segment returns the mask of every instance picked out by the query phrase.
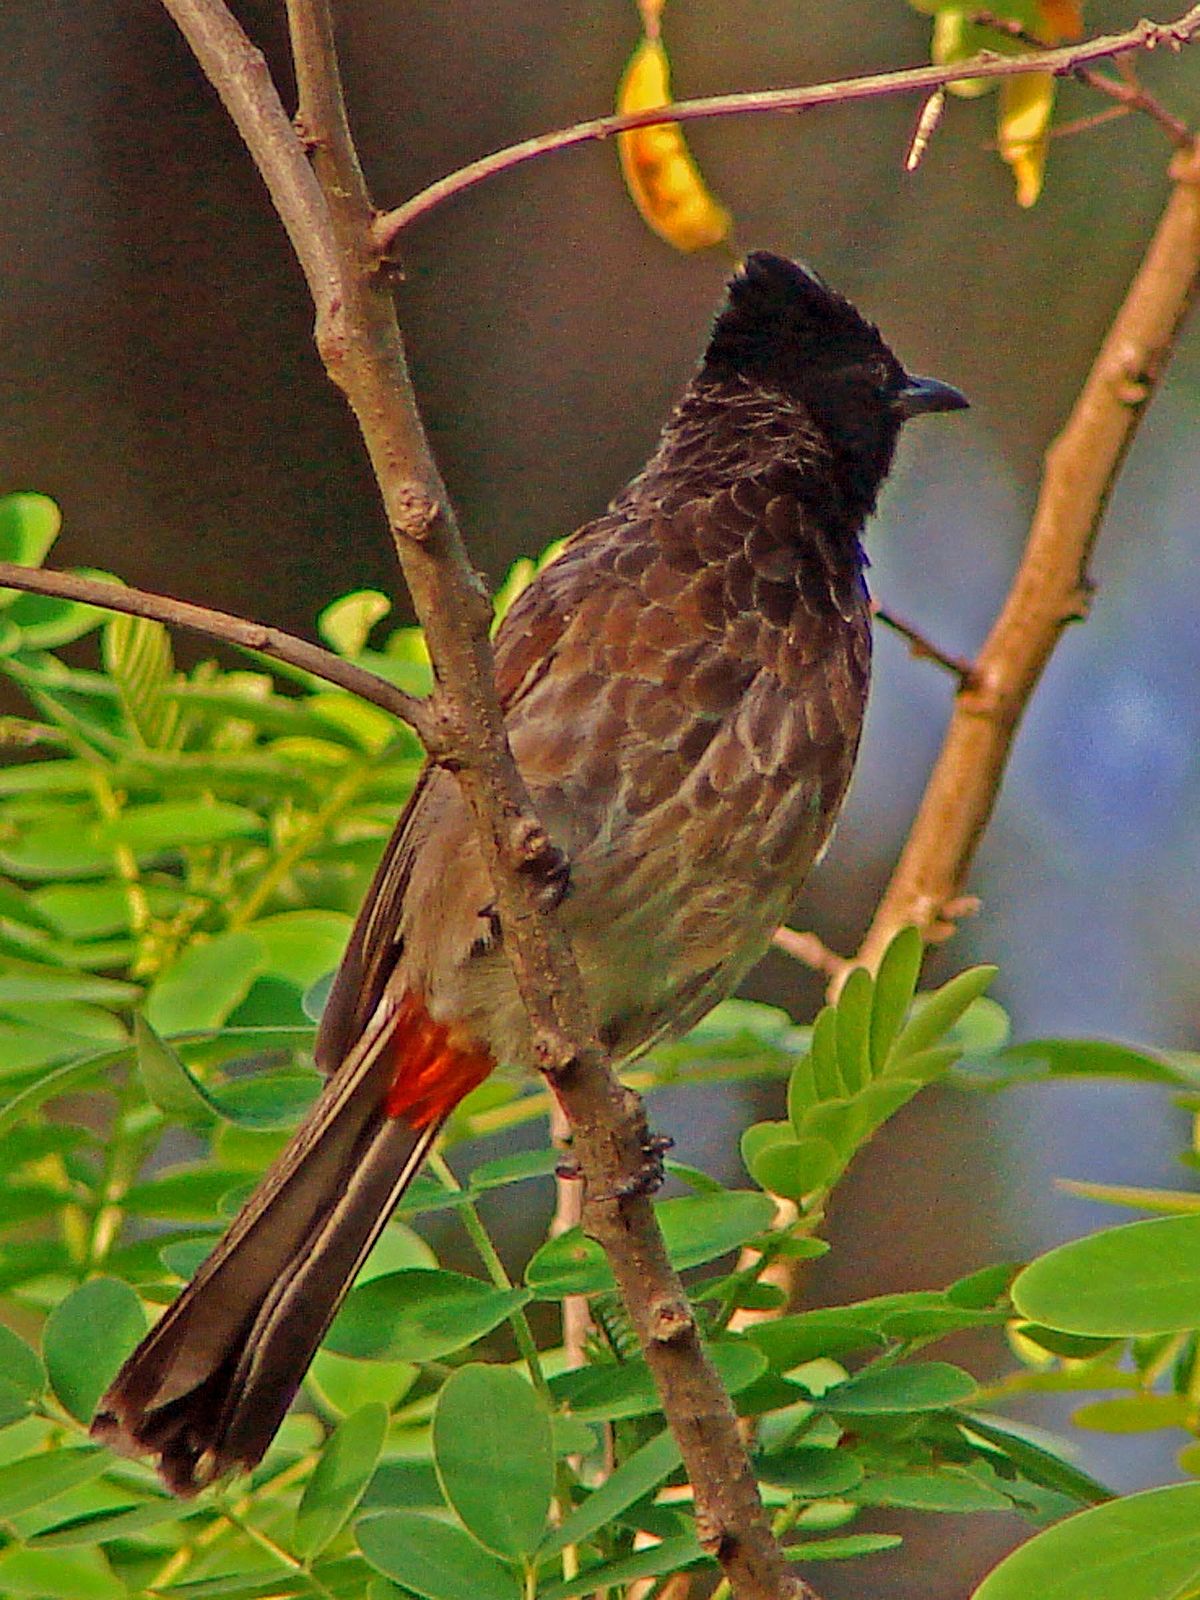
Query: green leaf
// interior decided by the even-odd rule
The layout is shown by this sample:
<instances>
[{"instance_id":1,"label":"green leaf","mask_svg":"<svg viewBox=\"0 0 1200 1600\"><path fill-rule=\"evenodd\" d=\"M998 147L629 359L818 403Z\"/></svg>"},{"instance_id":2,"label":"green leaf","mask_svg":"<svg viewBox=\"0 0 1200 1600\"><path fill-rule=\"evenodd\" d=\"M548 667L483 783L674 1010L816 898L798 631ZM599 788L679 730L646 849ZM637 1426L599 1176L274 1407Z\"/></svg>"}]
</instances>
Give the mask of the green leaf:
<instances>
[{"instance_id":1,"label":"green leaf","mask_svg":"<svg viewBox=\"0 0 1200 1600\"><path fill-rule=\"evenodd\" d=\"M608 1526L624 1511L657 1488L681 1463L679 1448L670 1430L664 1430L631 1454L549 1534L537 1552L539 1562L569 1545L582 1543L600 1530Z\"/></svg>"},{"instance_id":2,"label":"green leaf","mask_svg":"<svg viewBox=\"0 0 1200 1600\"><path fill-rule=\"evenodd\" d=\"M1010 1427L998 1425L992 1418L975 1413L960 1418L959 1423L968 1442L973 1444L976 1437L997 1450L1030 1481L1083 1503L1102 1503L1112 1498L1110 1490L1076 1466Z\"/></svg>"},{"instance_id":3,"label":"green leaf","mask_svg":"<svg viewBox=\"0 0 1200 1600\"><path fill-rule=\"evenodd\" d=\"M840 1415L861 1416L940 1410L962 1404L976 1394L978 1385L968 1372L946 1363L927 1362L873 1368L832 1387L813 1399L814 1406Z\"/></svg>"},{"instance_id":4,"label":"green leaf","mask_svg":"<svg viewBox=\"0 0 1200 1600\"><path fill-rule=\"evenodd\" d=\"M870 1044L872 1071L877 1074L882 1070L913 1000L923 958L923 942L916 928L911 926L903 929L892 939L882 957L875 982L875 993L871 1019Z\"/></svg>"},{"instance_id":5,"label":"green leaf","mask_svg":"<svg viewBox=\"0 0 1200 1600\"><path fill-rule=\"evenodd\" d=\"M551 1148L524 1151L482 1162L471 1171L469 1188L476 1193L537 1177L549 1176L562 1161L562 1151Z\"/></svg>"},{"instance_id":6,"label":"green leaf","mask_svg":"<svg viewBox=\"0 0 1200 1600\"><path fill-rule=\"evenodd\" d=\"M680 1271L703 1264L740 1247L749 1239L769 1228L774 1218L774 1205L768 1196L754 1191L724 1191L682 1197L657 1203L655 1209L674 1268ZM576 1227L548 1242L536 1252L527 1269L525 1282L542 1298L558 1298L570 1294L591 1294L611 1291L615 1286L603 1252Z\"/></svg>"},{"instance_id":7,"label":"green leaf","mask_svg":"<svg viewBox=\"0 0 1200 1600\"><path fill-rule=\"evenodd\" d=\"M1072 1421L1077 1427L1116 1434L1126 1434L1152 1431L1167 1427L1187 1428L1193 1411L1192 1403L1184 1395L1143 1393L1116 1397L1083 1405L1072 1414Z\"/></svg>"},{"instance_id":8,"label":"green leaf","mask_svg":"<svg viewBox=\"0 0 1200 1600\"><path fill-rule=\"evenodd\" d=\"M216 1111L207 1093L192 1076L179 1056L161 1041L145 1017L138 1015L134 1019L134 1036L138 1067L149 1099L172 1119L203 1124L211 1122Z\"/></svg>"},{"instance_id":9,"label":"green leaf","mask_svg":"<svg viewBox=\"0 0 1200 1600\"><path fill-rule=\"evenodd\" d=\"M843 1496L862 1482L865 1471L860 1462L846 1450L801 1445L759 1456L755 1462L756 1473L764 1483L788 1489L794 1497L805 1500Z\"/></svg>"},{"instance_id":10,"label":"green leaf","mask_svg":"<svg viewBox=\"0 0 1200 1600\"><path fill-rule=\"evenodd\" d=\"M836 1043L839 1073L844 1093L849 1096L857 1094L871 1076L870 1039L874 984L866 968L854 967L848 976L838 1000L836 1011Z\"/></svg>"},{"instance_id":11,"label":"green leaf","mask_svg":"<svg viewBox=\"0 0 1200 1600\"><path fill-rule=\"evenodd\" d=\"M1189 1078L1176 1069L1168 1058L1103 1039L1038 1039L1013 1046L1001 1053L990 1065L995 1069L1009 1069L1013 1075L1027 1078L1034 1075L1033 1069L1040 1069L1039 1075L1058 1077L1116 1077L1139 1081L1175 1085L1188 1082Z\"/></svg>"},{"instance_id":12,"label":"green leaf","mask_svg":"<svg viewBox=\"0 0 1200 1600\"><path fill-rule=\"evenodd\" d=\"M123 1198L123 1205L131 1214L173 1221L207 1223L217 1219L223 1199L231 1191L245 1186L243 1173L200 1163L167 1170L152 1178L131 1186Z\"/></svg>"},{"instance_id":13,"label":"green leaf","mask_svg":"<svg viewBox=\"0 0 1200 1600\"><path fill-rule=\"evenodd\" d=\"M76 1001L118 1006L132 1002L140 997L141 991L134 985L111 979L30 962L21 962L8 958L0 969L0 1003L5 1005Z\"/></svg>"},{"instance_id":14,"label":"green leaf","mask_svg":"<svg viewBox=\"0 0 1200 1600\"><path fill-rule=\"evenodd\" d=\"M115 686L127 726L138 742L148 748L169 748L174 742L179 723L179 708L165 692L175 679L173 656L169 633L163 625L145 618L115 614L108 619L102 632L103 658L108 677Z\"/></svg>"},{"instance_id":15,"label":"green leaf","mask_svg":"<svg viewBox=\"0 0 1200 1600\"><path fill-rule=\"evenodd\" d=\"M372 1402L378 1402L390 1410L405 1396L417 1378L419 1369L413 1363L353 1360L324 1349L319 1351L307 1376L306 1383L315 1392L324 1408L338 1415L345 1416Z\"/></svg>"},{"instance_id":16,"label":"green leaf","mask_svg":"<svg viewBox=\"0 0 1200 1600\"><path fill-rule=\"evenodd\" d=\"M902 1542L902 1536L883 1534L858 1534L818 1540L805 1540L788 1545L784 1552L789 1560L807 1562L826 1560L858 1559L898 1547Z\"/></svg>"},{"instance_id":17,"label":"green leaf","mask_svg":"<svg viewBox=\"0 0 1200 1600\"><path fill-rule=\"evenodd\" d=\"M342 1420L328 1439L297 1507L292 1549L303 1560L310 1561L333 1540L358 1505L379 1460L387 1432L388 1412L382 1404L368 1404Z\"/></svg>"},{"instance_id":18,"label":"green leaf","mask_svg":"<svg viewBox=\"0 0 1200 1600\"><path fill-rule=\"evenodd\" d=\"M10 1328L0 1323L0 1374L5 1382L24 1399L34 1400L44 1392L48 1377L42 1362L33 1349Z\"/></svg>"},{"instance_id":19,"label":"green leaf","mask_svg":"<svg viewBox=\"0 0 1200 1600\"><path fill-rule=\"evenodd\" d=\"M127 846L139 855L216 843L230 839L264 835L264 824L257 812L222 801L154 801L128 807L114 818L95 825L92 831L95 841L103 847Z\"/></svg>"},{"instance_id":20,"label":"green leaf","mask_svg":"<svg viewBox=\"0 0 1200 1600\"><path fill-rule=\"evenodd\" d=\"M822 1101L841 1098L841 1084L837 1058L837 1028L836 1007L826 1005L819 1013L814 1023L810 1048L813 1078L818 1098ZM800 1129L796 1111L789 1093L789 1115L799 1133ZM801 1106L800 1111L809 1109Z\"/></svg>"},{"instance_id":21,"label":"green leaf","mask_svg":"<svg viewBox=\"0 0 1200 1600\"><path fill-rule=\"evenodd\" d=\"M390 613L392 606L390 598L381 592L373 590L360 590L345 594L324 608L317 618L317 629L322 639L336 652L346 657L355 657L364 649L375 625Z\"/></svg>"},{"instance_id":22,"label":"green leaf","mask_svg":"<svg viewBox=\"0 0 1200 1600\"><path fill-rule=\"evenodd\" d=\"M688 1534L665 1539L657 1545L632 1555L584 1568L572 1579L538 1587L538 1600L571 1600L575 1597L631 1584L640 1579L650 1578L702 1564L712 1565L712 1558L706 1555L694 1535Z\"/></svg>"},{"instance_id":23,"label":"green leaf","mask_svg":"<svg viewBox=\"0 0 1200 1600\"><path fill-rule=\"evenodd\" d=\"M861 1505L888 1506L932 1512L961 1513L984 1511L1012 1512L1013 1500L963 1468L947 1466L934 1469L887 1473L874 1473L849 1496Z\"/></svg>"},{"instance_id":24,"label":"green leaf","mask_svg":"<svg viewBox=\"0 0 1200 1600\"><path fill-rule=\"evenodd\" d=\"M101 608L45 595L21 592L7 608L7 619L20 629L22 650L55 650L84 636L103 623L107 615ZM73 569L76 575L106 579L111 576L89 569Z\"/></svg>"},{"instance_id":25,"label":"green leaf","mask_svg":"<svg viewBox=\"0 0 1200 1600\"><path fill-rule=\"evenodd\" d=\"M246 930L222 933L207 941L190 944L177 961L156 979L146 1000L146 1016L158 1034L167 1035L219 1028L248 993L256 977L265 970L266 956L257 938Z\"/></svg>"},{"instance_id":26,"label":"green leaf","mask_svg":"<svg viewBox=\"0 0 1200 1600\"><path fill-rule=\"evenodd\" d=\"M974 1592L974 1600L1139 1600L1179 1600L1194 1594L1200 1582L1200 1484L1191 1483L1146 1491L1079 1513L1037 1535L1006 1558Z\"/></svg>"},{"instance_id":27,"label":"green leaf","mask_svg":"<svg viewBox=\"0 0 1200 1600\"><path fill-rule=\"evenodd\" d=\"M431 1361L468 1346L498 1326L533 1297L531 1290L498 1290L475 1279L452 1272L411 1269L380 1276L352 1290L326 1337L326 1346L339 1354L365 1359Z\"/></svg>"},{"instance_id":28,"label":"green leaf","mask_svg":"<svg viewBox=\"0 0 1200 1600\"><path fill-rule=\"evenodd\" d=\"M550 1390L556 1401L566 1405L575 1418L587 1421L601 1421L649 1415L659 1410L660 1402L652 1376L643 1359L636 1358L611 1366L596 1366L560 1373L550 1380ZM743 1338L720 1339L706 1348L727 1391L735 1395L750 1385L766 1371L766 1361L761 1352Z\"/></svg>"},{"instance_id":29,"label":"green leaf","mask_svg":"<svg viewBox=\"0 0 1200 1600\"><path fill-rule=\"evenodd\" d=\"M63 1447L53 1451L38 1453L0 1465L0 1518L8 1519L28 1510L41 1507L69 1490L100 1476L110 1463L109 1453L93 1445L77 1448Z\"/></svg>"},{"instance_id":30,"label":"green leaf","mask_svg":"<svg viewBox=\"0 0 1200 1600\"><path fill-rule=\"evenodd\" d=\"M814 1310L755 1324L748 1329L746 1335L766 1356L772 1371L785 1371L820 1358L840 1359L844 1355L877 1348L885 1343L884 1337L877 1329L856 1315L857 1307L851 1306Z\"/></svg>"},{"instance_id":31,"label":"green leaf","mask_svg":"<svg viewBox=\"0 0 1200 1600\"><path fill-rule=\"evenodd\" d=\"M445 1497L472 1536L490 1553L513 1561L525 1558L537 1548L544 1532L554 1488L555 1467L550 1415L544 1400L518 1372L501 1367L472 1364L457 1370L443 1385L434 1414L432 1440L435 1465Z\"/></svg>"},{"instance_id":32,"label":"green leaf","mask_svg":"<svg viewBox=\"0 0 1200 1600\"><path fill-rule=\"evenodd\" d=\"M0 560L30 567L39 567L56 539L61 528L61 516L55 503L44 495L28 492L19 492L0 497ZM9 604L19 592L10 590L0 590L0 604Z\"/></svg>"},{"instance_id":33,"label":"green leaf","mask_svg":"<svg viewBox=\"0 0 1200 1600\"><path fill-rule=\"evenodd\" d=\"M1200 1215L1140 1221L1073 1241L1038 1258L1017 1276L1012 1286L1012 1300L1023 1316L1066 1332L1103 1337L1114 1337L1183 1331L1200 1326Z\"/></svg>"},{"instance_id":34,"label":"green leaf","mask_svg":"<svg viewBox=\"0 0 1200 1600\"><path fill-rule=\"evenodd\" d=\"M264 972L305 989L337 967L350 932L352 918L341 912L317 910L298 910L262 918L250 924L249 929L258 940L265 954Z\"/></svg>"},{"instance_id":35,"label":"green leaf","mask_svg":"<svg viewBox=\"0 0 1200 1600\"><path fill-rule=\"evenodd\" d=\"M521 1585L515 1570L484 1552L466 1531L418 1512L390 1511L362 1517L356 1525L356 1539L365 1558L376 1570L425 1600L521 1600Z\"/></svg>"},{"instance_id":36,"label":"green leaf","mask_svg":"<svg viewBox=\"0 0 1200 1600\"><path fill-rule=\"evenodd\" d=\"M1101 1203L1125 1208L1142 1210L1161 1215L1190 1215L1200 1212L1200 1195L1193 1191L1183 1191L1141 1187L1132 1185L1097 1183L1059 1179L1057 1186L1064 1192Z\"/></svg>"},{"instance_id":37,"label":"green leaf","mask_svg":"<svg viewBox=\"0 0 1200 1600\"><path fill-rule=\"evenodd\" d=\"M322 1081L318 1074L302 1069L262 1070L227 1083L219 1094L211 1091L193 1075L181 1057L158 1038L144 1017L136 1016L134 1026L139 1068L150 1100L174 1120L207 1126L216 1118L244 1128L269 1130L293 1127L312 1100Z\"/></svg>"},{"instance_id":38,"label":"green leaf","mask_svg":"<svg viewBox=\"0 0 1200 1600\"><path fill-rule=\"evenodd\" d=\"M181 1522L191 1516L203 1513L204 1507L187 1507L176 1499L165 1497L84 1513L50 1525L24 1542L31 1548L66 1548L79 1545L95 1545L112 1540L128 1538L132 1534L169 1522Z\"/></svg>"},{"instance_id":39,"label":"green leaf","mask_svg":"<svg viewBox=\"0 0 1200 1600\"><path fill-rule=\"evenodd\" d=\"M800 1202L815 1192L832 1184L844 1165L837 1149L825 1138L807 1137L774 1141L762 1149L750 1166L751 1175L767 1192Z\"/></svg>"},{"instance_id":40,"label":"green leaf","mask_svg":"<svg viewBox=\"0 0 1200 1600\"><path fill-rule=\"evenodd\" d=\"M983 994L994 979L998 969L993 966L978 966L963 971L936 990L919 998L918 1008L895 1041L887 1065L887 1071L899 1071L902 1076L910 1074L906 1058L916 1056L938 1044L951 1029L973 1001Z\"/></svg>"},{"instance_id":41,"label":"green leaf","mask_svg":"<svg viewBox=\"0 0 1200 1600\"><path fill-rule=\"evenodd\" d=\"M82 1284L65 1297L50 1314L43 1331L43 1353L51 1387L68 1412L81 1422L90 1422L99 1399L134 1345L146 1332L145 1314L138 1296L129 1285L112 1277L97 1277Z\"/></svg>"},{"instance_id":42,"label":"green leaf","mask_svg":"<svg viewBox=\"0 0 1200 1600\"><path fill-rule=\"evenodd\" d=\"M46 806L37 821L28 826L21 826L15 836L5 839L0 849L0 865L21 879L38 880L60 880L108 876L113 870L112 853L101 848L95 841L83 816L78 814L63 817L60 810Z\"/></svg>"},{"instance_id":43,"label":"green leaf","mask_svg":"<svg viewBox=\"0 0 1200 1600\"><path fill-rule=\"evenodd\" d=\"M0 1591L10 1600L23 1596L43 1598L50 1595L56 1600L123 1600L130 1592L113 1572L101 1550L51 1550L11 1549L0 1555Z\"/></svg>"}]
</instances>

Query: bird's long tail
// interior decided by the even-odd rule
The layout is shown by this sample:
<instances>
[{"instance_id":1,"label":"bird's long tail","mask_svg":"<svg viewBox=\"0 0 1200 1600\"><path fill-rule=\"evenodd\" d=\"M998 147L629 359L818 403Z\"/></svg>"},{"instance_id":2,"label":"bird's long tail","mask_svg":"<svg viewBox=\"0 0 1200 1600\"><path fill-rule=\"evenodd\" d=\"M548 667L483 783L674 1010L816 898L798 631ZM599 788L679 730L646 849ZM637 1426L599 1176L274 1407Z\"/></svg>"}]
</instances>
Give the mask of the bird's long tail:
<instances>
[{"instance_id":1,"label":"bird's long tail","mask_svg":"<svg viewBox=\"0 0 1200 1600\"><path fill-rule=\"evenodd\" d=\"M387 1014L379 1013L197 1275L126 1362L102 1400L91 1429L96 1438L129 1455L157 1455L160 1474L173 1492L188 1496L232 1468L256 1465L274 1436L345 1293L454 1105L492 1069L491 1055L430 1018L419 998L409 996Z\"/></svg>"}]
</instances>

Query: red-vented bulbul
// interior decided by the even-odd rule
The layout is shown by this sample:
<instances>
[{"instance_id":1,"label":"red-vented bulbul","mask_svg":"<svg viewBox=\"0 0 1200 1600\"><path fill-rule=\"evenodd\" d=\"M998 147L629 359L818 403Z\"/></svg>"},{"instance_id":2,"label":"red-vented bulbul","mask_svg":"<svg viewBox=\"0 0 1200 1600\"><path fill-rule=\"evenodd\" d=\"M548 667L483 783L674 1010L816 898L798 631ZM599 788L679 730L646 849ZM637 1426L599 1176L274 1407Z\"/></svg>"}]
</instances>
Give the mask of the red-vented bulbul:
<instances>
[{"instance_id":1,"label":"red-vented bulbul","mask_svg":"<svg viewBox=\"0 0 1200 1600\"><path fill-rule=\"evenodd\" d=\"M953 387L907 374L872 324L802 265L756 252L733 279L704 357L646 465L599 519L583 527L515 602L496 637L496 673L515 757L552 838L570 864L562 911L603 1038L619 1062L689 1028L758 961L831 833L855 760L869 679L870 626L861 537L906 418L967 404ZM315 1049L329 1082L304 1122L203 1267L124 1366L102 1402L92 1432L123 1452L154 1454L168 1487L187 1495L234 1467L255 1465L272 1439L347 1288L453 1107L500 1062L533 1065L527 1021L506 958L481 850L454 776L427 766L385 850L333 987Z\"/></svg>"}]
</instances>

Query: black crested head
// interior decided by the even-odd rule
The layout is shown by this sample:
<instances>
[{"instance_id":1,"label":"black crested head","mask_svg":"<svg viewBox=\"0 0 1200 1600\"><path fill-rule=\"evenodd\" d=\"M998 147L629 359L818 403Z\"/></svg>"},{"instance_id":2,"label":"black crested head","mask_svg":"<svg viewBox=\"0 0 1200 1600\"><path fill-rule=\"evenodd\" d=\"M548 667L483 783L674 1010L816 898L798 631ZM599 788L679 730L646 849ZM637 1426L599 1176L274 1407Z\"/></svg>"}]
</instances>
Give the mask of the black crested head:
<instances>
[{"instance_id":1,"label":"black crested head","mask_svg":"<svg viewBox=\"0 0 1200 1600\"><path fill-rule=\"evenodd\" d=\"M969 402L948 384L909 375L875 327L847 300L803 264L761 250L748 256L728 287L728 298L717 318L699 373L700 383L736 380L802 405L820 429L849 479L856 499L869 510L889 466L902 423L921 412L964 408Z\"/></svg>"},{"instance_id":2,"label":"black crested head","mask_svg":"<svg viewBox=\"0 0 1200 1600\"><path fill-rule=\"evenodd\" d=\"M830 288L816 273L799 263L765 251L751 253L729 284L727 301L717 318L704 361L705 367L783 385L814 372L837 370L851 365L875 362L900 366L877 331L846 298Z\"/></svg>"}]
</instances>

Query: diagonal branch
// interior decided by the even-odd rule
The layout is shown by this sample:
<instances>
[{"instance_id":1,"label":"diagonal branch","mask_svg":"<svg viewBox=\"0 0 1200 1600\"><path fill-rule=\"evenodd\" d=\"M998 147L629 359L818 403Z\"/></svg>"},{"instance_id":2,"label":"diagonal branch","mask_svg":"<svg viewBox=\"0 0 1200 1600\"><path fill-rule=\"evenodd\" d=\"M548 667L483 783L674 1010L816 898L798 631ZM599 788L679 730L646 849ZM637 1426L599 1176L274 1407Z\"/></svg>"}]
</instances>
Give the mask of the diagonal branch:
<instances>
[{"instance_id":1,"label":"diagonal branch","mask_svg":"<svg viewBox=\"0 0 1200 1600\"><path fill-rule=\"evenodd\" d=\"M452 198L489 179L534 159L639 128L752 114L792 114L820 107L912 93L925 93L967 78L1002 78L1037 72L1070 75L1094 62L1161 47L1177 50L1200 35L1200 5L1195 5L1173 23L1140 22L1126 32L1018 56L1003 56L990 52L947 66L930 66L845 79L814 86L735 93L676 102L667 108L597 117L496 151L433 183L396 208L379 216L374 225L375 243L383 254L406 228Z\"/></svg>"},{"instance_id":2,"label":"diagonal branch","mask_svg":"<svg viewBox=\"0 0 1200 1600\"><path fill-rule=\"evenodd\" d=\"M686 1294L670 1266L643 1180L648 1136L640 1101L620 1086L596 1037L573 953L545 900L547 869L558 861L511 757L493 680L487 598L471 566L417 411L395 313L372 227L374 214L347 126L334 47L329 0L288 0L303 142L290 127L274 87L223 0L163 0L225 103L278 205L316 303L318 346L330 377L342 390L360 426L415 608L426 633L438 685L430 710L445 731L439 757L455 768L484 845L514 974L531 1022L540 1062L573 1125L573 1147L587 1184L586 1226L607 1251L694 1486L700 1541L717 1557L740 1600L778 1600L810 1593L791 1572L766 1520L728 1398L704 1350Z\"/></svg>"},{"instance_id":3,"label":"diagonal branch","mask_svg":"<svg viewBox=\"0 0 1200 1600\"><path fill-rule=\"evenodd\" d=\"M899 862L856 959L874 969L892 936L908 923L916 924L928 940L952 933L951 906L961 892L977 846L993 809L1020 720L1065 626L1086 616L1092 590L1087 567L1109 496L1134 435L1166 367L1200 283L1200 143L1172 162L1174 187L1153 238L1067 422L1048 451L1040 496L1022 561L1004 605L974 664L973 678L960 689L945 739Z\"/></svg>"},{"instance_id":4,"label":"diagonal branch","mask_svg":"<svg viewBox=\"0 0 1200 1600\"><path fill-rule=\"evenodd\" d=\"M0 561L0 586L69 600L128 615L138 616L176 627L284 662L360 697L410 725L428 748L436 745L438 730L425 699L408 694L389 682L331 652L278 629L187 602L110 582Z\"/></svg>"}]
</instances>

